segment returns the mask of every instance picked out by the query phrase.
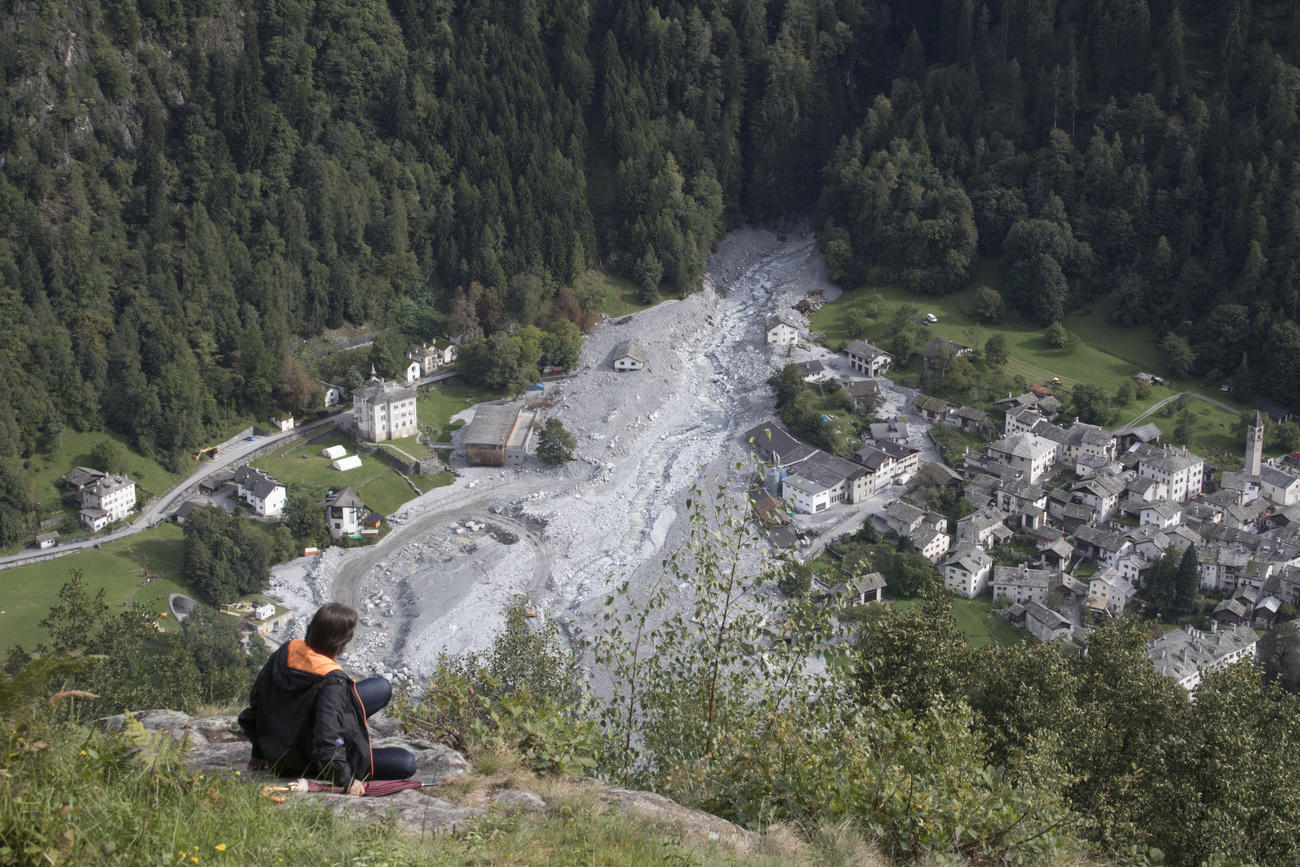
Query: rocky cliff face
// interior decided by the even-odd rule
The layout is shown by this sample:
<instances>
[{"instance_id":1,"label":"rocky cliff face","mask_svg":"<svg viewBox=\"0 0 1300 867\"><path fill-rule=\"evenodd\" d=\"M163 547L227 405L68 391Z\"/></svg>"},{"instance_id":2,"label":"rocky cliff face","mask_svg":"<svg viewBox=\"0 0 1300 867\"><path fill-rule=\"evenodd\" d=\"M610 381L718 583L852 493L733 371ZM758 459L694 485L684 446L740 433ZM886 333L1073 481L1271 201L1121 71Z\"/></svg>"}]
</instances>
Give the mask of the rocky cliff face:
<instances>
[{"instance_id":1,"label":"rocky cliff face","mask_svg":"<svg viewBox=\"0 0 1300 867\"><path fill-rule=\"evenodd\" d=\"M286 792L286 798L309 798L329 805L336 813L360 821L392 821L400 830L420 836L464 832L488 816L527 812L545 813L552 808L542 796L528 789L497 785L478 777L466 757L445 745L403 735L395 722L378 715L370 720L374 747L397 746L410 750L417 758L416 779L424 784L421 789L403 791L390 796L362 798L322 793L300 794ZM657 794L614 787L596 780L583 778L570 781L578 792L598 799L611 811L670 828L690 840L726 845L740 855L751 853L758 843L758 835L710 814L687 808ZM251 750L233 716L197 718L171 710L148 710L134 715L146 729L162 732L175 739L188 739L186 762L192 769L206 773L239 775L255 785L285 782L268 774L245 770ZM117 715L98 720L99 725L109 730L122 730L126 716ZM473 798L465 798L465 792L475 792Z\"/></svg>"}]
</instances>

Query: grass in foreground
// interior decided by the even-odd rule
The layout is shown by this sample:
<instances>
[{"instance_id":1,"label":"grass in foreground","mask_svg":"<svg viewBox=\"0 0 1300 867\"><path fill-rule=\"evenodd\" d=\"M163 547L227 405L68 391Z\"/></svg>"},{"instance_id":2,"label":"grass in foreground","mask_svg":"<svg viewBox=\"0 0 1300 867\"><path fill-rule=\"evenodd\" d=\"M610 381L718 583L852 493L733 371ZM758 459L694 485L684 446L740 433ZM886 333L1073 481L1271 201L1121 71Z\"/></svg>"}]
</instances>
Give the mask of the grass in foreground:
<instances>
[{"instance_id":1,"label":"grass in foreground","mask_svg":"<svg viewBox=\"0 0 1300 867\"><path fill-rule=\"evenodd\" d=\"M38 624L58 600L58 590L70 579L72 570L80 570L88 590L92 594L103 588L108 606L117 609L133 600L156 612L163 611L167 593L187 591L180 579L183 555L182 528L174 524L166 523L122 540L104 544L101 550L88 549L51 560L0 572L0 630L4 647L20 644L29 650L48 635ZM162 579L144 585L146 573L161 573ZM166 628L170 618L158 621Z\"/></svg>"},{"instance_id":2,"label":"grass in foreground","mask_svg":"<svg viewBox=\"0 0 1300 867\"><path fill-rule=\"evenodd\" d=\"M0 862L9 863L270 864L595 864L748 864L769 865L829 863L879 864L859 836L843 833L823 835L815 850L787 830L764 837L755 853L742 858L725 845L695 841L652 819L614 813L581 782L506 771L434 792L440 797L489 806L488 795L501 788L522 786L539 793L548 803L545 813L510 815L498 812L479 821L470 833L419 838L385 823L368 824L341 819L309 796L275 804L262 794L258 781L243 781L233 773L203 774L184 767L176 749L141 735L110 735L96 730L12 715L4 718L5 761L0 802Z\"/></svg>"}]
</instances>

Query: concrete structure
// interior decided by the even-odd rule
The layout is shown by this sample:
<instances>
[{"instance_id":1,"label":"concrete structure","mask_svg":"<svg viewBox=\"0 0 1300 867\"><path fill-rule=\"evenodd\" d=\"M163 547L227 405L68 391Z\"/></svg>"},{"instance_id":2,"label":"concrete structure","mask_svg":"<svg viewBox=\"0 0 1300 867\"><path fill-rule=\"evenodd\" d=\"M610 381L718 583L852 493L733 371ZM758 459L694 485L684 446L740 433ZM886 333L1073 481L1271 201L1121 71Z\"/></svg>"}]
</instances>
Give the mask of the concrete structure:
<instances>
[{"instance_id":1,"label":"concrete structure","mask_svg":"<svg viewBox=\"0 0 1300 867\"><path fill-rule=\"evenodd\" d=\"M466 430L463 442L468 463L477 466L505 466L508 462L519 463L523 460L531 433L533 413L523 413L519 404L484 404L477 407L472 421Z\"/></svg>"},{"instance_id":2,"label":"concrete structure","mask_svg":"<svg viewBox=\"0 0 1300 867\"><path fill-rule=\"evenodd\" d=\"M1262 463L1262 455L1265 436L1265 426L1260 412L1256 410L1252 420L1247 428L1244 472L1250 475L1256 476L1260 474Z\"/></svg>"},{"instance_id":3,"label":"concrete structure","mask_svg":"<svg viewBox=\"0 0 1300 867\"><path fill-rule=\"evenodd\" d=\"M631 339L620 342L615 348L613 354L613 369L620 372L643 370L648 361L648 354L643 344L638 339Z\"/></svg>"},{"instance_id":4,"label":"concrete structure","mask_svg":"<svg viewBox=\"0 0 1300 867\"><path fill-rule=\"evenodd\" d=\"M334 538L356 534L360 531L362 517L366 511L366 506L352 488L348 487L334 493L323 501L327 523Z\"/></svg>"},{"instance_id":5,"label":"concrete structure","mask_svg":"<svg viewBox=\"0 0 1300 867\"><path fill-rule=\"evenodd\" d=\"M33 544L39 549L49 549L55 547L58 543L59 533L57 531L36 535Z\"/></svg>"},{"instance_id":6,"label":"concrete structure","mask_svg":"<svg viewBox=\"0 0 1300 867\"><path fill-rule=\"evenodd\" d=\"M387 383L375 375L372 367L372 375L365 385L353 393L353 409L357 435L364 441L379 442L416 435L417 428L416 391L412 388L394 383Z\"/></svg>"},{"instance_id":7,"label":"concrete structure","mask_svg":"<svg viewBox=\"0 0 1300 867\"><path fill-rule=\"evenodd\" d=\"M1150 644L1146 655L1158 673L1173 678L1185 689L1193 693L1199 684L1204 673L1243 661L1252 661L1256 658L1259 635L1250 627L1242 626L1203 633L1188 625L1185 630L1168 632Z\"/></svg>"},{"instance_id":8,"label":"concrete structure","mask_svg":"<svg viewBox=\"0 0 1300 867\"><path fill-rule=\"evenodd\" d=\"M283 418L272 418L272 424L281 432L285 432L293 430L295 426L295 419L291 416Z\"/></svg>"},{"instance_id":9,"label":"concrete structure","mask_svg":"<svg viewBox=\"0 0 1300 867\"><path fill-rule=\"evenodd\" d=\"M287 488L262 470L245 465L235 470L234 481L238 494L257 514L268 517L277 517L282 514L287 498Z\"/></svg>"},{"instance_id":10,"label":"concrete structure","mask_svg":"<svg viewBox=\"0 0 1300 867\"><path fill-rule=\"evenodd\" d=\"M784 313L779 313L767 318L766 325L766 339L767 343L779 346L792 346L798 342L803 325L792 315Z\"/></svg>"},{"instance_id":11,"label":"concrete structure","mask_svg":"<svg viewBox=\"0 0 1300 867\"><path fill-rule=\"evenodd\" d=\"M874 377L883 376L891 367L893 358L891 354L879 348L860 340L854 340L845 350L852 370L861 374Z\"/></svg>"}]
</instances>

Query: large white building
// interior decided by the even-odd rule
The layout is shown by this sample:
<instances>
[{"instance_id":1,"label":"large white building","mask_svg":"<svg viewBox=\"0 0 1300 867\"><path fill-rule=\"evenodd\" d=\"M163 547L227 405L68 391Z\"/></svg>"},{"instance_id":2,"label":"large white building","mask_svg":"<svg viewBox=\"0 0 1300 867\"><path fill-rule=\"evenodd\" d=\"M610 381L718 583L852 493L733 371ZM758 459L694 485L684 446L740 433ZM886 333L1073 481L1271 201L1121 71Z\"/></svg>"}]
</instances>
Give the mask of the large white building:
<instances>
[{"instance_id":1,"label":"large white building","mask_svg":"<svg viewBox=\"0 0 1300 867\"><path fill-rule=\"evenodd\" d=\"M350 486L330 495L323 503L327 521L331 534L335 538L355 534L359 532L366 508L364 503Z\"/></svg>"},{"instance_id":2,"label":"large white building","mask_svg":"<svg viewBox=\"0 0 1300 867\"><path fill-rule=\"evenodd\" d=\"M81 521L93 531L97 532L115 521L124 519L135 510L136 494L134 481L122 475L108 475L99 478L81 490Z\"/></svg>"},{"instance_id":3,"label":"large white building","mask_svg":"<svg viewBox=\"0 0 1300 867\"><path fill-rule=\"evenodd\" d=\"M378 442L416 435L417 429L416 390L396 383L387 383L374 374L373 368L371 377L364 386L356 390L353 395L353 409L357 435L365 441Z\"/></svg>"},{"instance_id":4,"label":"large white building","mask_svg":"<svg viewBox=\"0 0 1300 867\"><path fill-rule=\"evenodd\" d=\"M952 552L944 564L944 583L946 588L958 595L967 598L973 598L984 592L988 585L988 580L993 568L993 559L981 549L971 545Z\"/></svg>"},{"instance_id":5,"label":"large white building","mask_svg":"<svg viewBox=\"0 0 1300 867\"><path fill-rule=\"evenodd\" d=\"M1169 499L1181 502L1195 498L1201 493L1203 480L1204 462L1201 457L1189 452L1185 449L1172 449L1165 447L1157 453L1142 457L1138 464L1139 475L1155 480L1167 486Z\"/></svg>"}]
</instances>

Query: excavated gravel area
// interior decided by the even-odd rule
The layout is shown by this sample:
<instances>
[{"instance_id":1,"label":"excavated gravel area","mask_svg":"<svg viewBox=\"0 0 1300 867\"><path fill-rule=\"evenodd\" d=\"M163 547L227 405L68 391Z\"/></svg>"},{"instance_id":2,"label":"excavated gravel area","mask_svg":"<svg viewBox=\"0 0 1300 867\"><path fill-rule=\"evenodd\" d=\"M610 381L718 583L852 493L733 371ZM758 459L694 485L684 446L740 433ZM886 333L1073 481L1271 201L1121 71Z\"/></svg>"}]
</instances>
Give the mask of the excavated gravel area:
<instances>
[{"instance_id":1,"label":"excavated gravel area","mask_svg":"<svg viewBox=\"0 0 1300 867\"><path fill-rule=\"evenodd\" d=\"M548 468L532 456L522 469L461 468L457 482L408 502L391 519L395 530L376 547L343 552L336 549L277 568L272 590L298 615L290 635L320 602L335 598L358 607L363 625L345 661L358 672L413 678L428 672L441 654L483 649L503 620L503 608L513 599L526 598L570 632L592 626L610 589L629 580L634 601L663 576L662 559L684 541L686 498L694 484L716 487L720 478L738 500L751 473L736 466L752 459L739 434L773 415L773 398L765 382L781 364L816 357L847 374L843 361L820 347L803 344L788 352L768 346L764 338L765 317L818 290L827 301L837 296L809 232L788 238L749 228L726 235L711 258L702 291L602 325L587 337L575 375L548 387L538 418L557 417L578 437L575 460L561 468ZM640 339L650 356L645 370L620 374L611 369L614 346L628 338ZM886 410L907 413L910 392L887 385ZM933 457L933 446L919 430L914 444Z\"/></svg>"}]
</instances>

